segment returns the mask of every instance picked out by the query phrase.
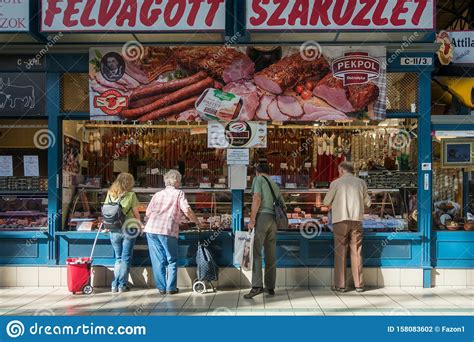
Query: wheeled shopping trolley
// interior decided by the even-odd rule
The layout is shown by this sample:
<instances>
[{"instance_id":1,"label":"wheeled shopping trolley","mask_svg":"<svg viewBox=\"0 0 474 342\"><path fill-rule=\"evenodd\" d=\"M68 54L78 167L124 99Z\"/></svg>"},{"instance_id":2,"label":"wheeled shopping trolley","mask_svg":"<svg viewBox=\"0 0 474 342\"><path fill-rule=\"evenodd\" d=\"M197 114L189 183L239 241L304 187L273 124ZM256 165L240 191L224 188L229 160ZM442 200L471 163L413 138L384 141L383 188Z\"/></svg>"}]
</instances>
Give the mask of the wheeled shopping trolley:
<instances>
[{"instance_id":1,"label":"wheeled shopping trolley","mask_svg":"<svg viewBox=\"0 0 474 342\"><path fill-rule=\"evenodd\" d=\"M69 258L66 259L67 269L67 278L68 290L73 294L80 292L84 294L89 295L93 293L93 287L91 283L92 265L93 259L93 255L95 248L102 226L100 225L95 238L92 248L91 253L89 257Z\"/></svg>"}]
</instances>

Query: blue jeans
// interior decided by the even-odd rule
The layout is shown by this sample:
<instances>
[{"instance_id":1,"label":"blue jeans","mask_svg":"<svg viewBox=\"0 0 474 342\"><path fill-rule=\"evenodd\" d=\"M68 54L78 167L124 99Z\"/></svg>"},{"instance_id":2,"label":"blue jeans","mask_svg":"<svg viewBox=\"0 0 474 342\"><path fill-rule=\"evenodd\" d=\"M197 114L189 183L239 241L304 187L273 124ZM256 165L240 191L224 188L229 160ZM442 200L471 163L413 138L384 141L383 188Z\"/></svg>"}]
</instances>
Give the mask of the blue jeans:
<instances>
[{"instance_id":1,"label":"blue jeans","mask_svg":"<svg viewBox=\"0 0 474 342\"><path fill-rule=\"evenodd\" d=\"M111 286L113 288L125 288L127 284L133 253L134 246L136 238L130 238L125 235L120 231L116 232L110 232L110 238L115 254L114 277Z\"/></svg>"},{"instance_id":2,"label":"blue jeans","mask_svg":"<svg viewBox=\"0 0 474 342\"><path fill-rule=\"evenodd\" d=\"M177 287L177 266L178 244L178 239L175 237L165 235L148 233L146 234L149 250L156 287L161 291L174 291ZM165 273L167 269L168 274Z\"/></svg>"}]
</instances>

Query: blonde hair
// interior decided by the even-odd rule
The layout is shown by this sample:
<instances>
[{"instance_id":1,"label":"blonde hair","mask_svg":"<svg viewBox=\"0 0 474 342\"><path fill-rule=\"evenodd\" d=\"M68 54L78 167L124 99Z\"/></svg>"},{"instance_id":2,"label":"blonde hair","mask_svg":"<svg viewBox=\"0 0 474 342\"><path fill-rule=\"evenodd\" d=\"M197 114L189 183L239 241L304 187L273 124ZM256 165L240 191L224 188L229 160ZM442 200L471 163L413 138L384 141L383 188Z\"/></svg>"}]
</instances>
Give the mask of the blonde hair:
<instances>
[{"instance_id":1,"label":"blonde hair","mask_svg":"<svg viewBox=\"0 0 474 342\"><path fill-rule=\"evenodd\" d=\"M109 193L111 197L118 198L128 192L132 191L134 184L134 178L132 174L128 173L122 172L117 177L109 189Z\"/></svg>"}]
</instances>

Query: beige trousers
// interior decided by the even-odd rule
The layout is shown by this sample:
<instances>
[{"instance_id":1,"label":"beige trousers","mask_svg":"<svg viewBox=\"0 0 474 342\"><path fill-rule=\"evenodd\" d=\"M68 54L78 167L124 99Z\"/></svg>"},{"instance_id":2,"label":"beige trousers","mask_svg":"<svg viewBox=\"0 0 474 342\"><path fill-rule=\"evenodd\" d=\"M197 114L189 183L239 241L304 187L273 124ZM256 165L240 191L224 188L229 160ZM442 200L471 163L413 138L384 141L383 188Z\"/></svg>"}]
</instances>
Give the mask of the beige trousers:
<instances>
[{"instance_id":1,"label":"beige trousers","mask_svg":"<svg viewBox=\"0 0 474 342\"><path fill-rule=\"evenodd\" d=\"M351 266L355 288L364 287L363 272L362 243L363 239L362 222L354 221L343 221L334 224L334 286L340 288L346 288L346 274L347 256L348 248L350 248Z\"/></svg>"}]
</instances>

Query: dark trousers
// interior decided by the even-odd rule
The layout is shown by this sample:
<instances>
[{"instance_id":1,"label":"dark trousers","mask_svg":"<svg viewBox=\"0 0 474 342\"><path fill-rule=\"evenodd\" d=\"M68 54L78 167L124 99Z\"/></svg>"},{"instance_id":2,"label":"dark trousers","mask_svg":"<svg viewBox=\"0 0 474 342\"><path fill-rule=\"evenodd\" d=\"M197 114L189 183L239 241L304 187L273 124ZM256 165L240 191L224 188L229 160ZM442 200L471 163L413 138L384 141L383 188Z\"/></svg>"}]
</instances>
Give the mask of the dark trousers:
<instances>
[{"instance_id":1,"label":"dark trousers","mask_svg":"<svg viewBox=\"0 0 474 342\"><path fill-rule=\"evenodd\" d=\"M274 215L265 213L258 213L256 219L255 234L253 248L252 284L252 287L263 287L262 272L262 246L264 251L265 271L265 287L268 289L274 289L276 281L276 239L277 227Z\"/></svg>"}]
</instances>

